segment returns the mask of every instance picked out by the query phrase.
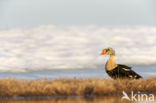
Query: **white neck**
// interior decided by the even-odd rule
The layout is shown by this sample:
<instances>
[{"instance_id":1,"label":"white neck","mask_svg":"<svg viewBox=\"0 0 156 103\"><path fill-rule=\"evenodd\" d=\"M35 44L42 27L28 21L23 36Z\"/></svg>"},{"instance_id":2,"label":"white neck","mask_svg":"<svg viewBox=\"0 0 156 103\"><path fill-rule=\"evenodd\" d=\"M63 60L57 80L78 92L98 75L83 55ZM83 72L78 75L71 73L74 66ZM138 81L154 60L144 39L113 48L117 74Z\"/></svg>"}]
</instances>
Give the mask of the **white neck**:
<instances>
[{"instance_id":1,"label":"white neck","mask_svg":"<svg viewBox=\"0 0 156 103\"><path fill-rule=\"evenodd\" d=\"M106 68L106 70L110 70L114 69L117 65L115 62L115 55L110 55L110 57L106 64L105 70Z\"/></svg>"}]
</instances>

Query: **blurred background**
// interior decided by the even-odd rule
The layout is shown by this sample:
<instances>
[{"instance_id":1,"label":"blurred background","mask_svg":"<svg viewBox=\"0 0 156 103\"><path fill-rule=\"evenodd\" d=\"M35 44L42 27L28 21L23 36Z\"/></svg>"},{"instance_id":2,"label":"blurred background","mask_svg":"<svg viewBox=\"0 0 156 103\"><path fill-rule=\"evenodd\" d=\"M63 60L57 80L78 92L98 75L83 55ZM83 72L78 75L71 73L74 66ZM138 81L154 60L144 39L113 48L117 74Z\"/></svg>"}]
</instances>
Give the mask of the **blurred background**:
<instances>
[{"instance_id":1,"label":"blurred background","mask_svg":"<svg viewBox=\"0 0 156 103\"><path fill-rule=\"evenodd\" d=\"M13 73L18 73L13 75L15 76L19 73L29 73L41 71L49 70L55 75L61 72L55 70L68 70L70 69L79 71L74 71L70 73L72 77L81 75L84 76L81 70L86 69L89 74L91 70L93 74L96 70L98 71L95 77L100 73L103 73L101 76L102 78L104 73L104 66L109 56L99 56L100 52L105 48L110 47L114 48L116 51L116 57L117 63L126 64L132 66L137 66L138 71L147 72L148 70L148 75L156 75L155 65L156 63L156 16L156 0L116 0L118 1L110 0L76 0L78 1L70 0L1 0L0 3L0 67L1 77L5 77L12 76ZM63 73L59 75L65 74L65 76L70 74ZM45 78L46 73L41 76ZM80 74L72 74L73 72ZM153 68L150 70L147 68ZM3 74L5 73L11 73L9 74Z\"/></svg>"},{"instance_id":2,"label":"blurred background","mask_svg":"<svg viewBox=\"0 0 156 103\"><path fill-rule=\"evenodd\" d=\"M155 7L156 1L154 0L120 0L116 1L112 0L80 0L76 1L70 0L31 0L33 1L27 0L1 0L0 3L0 13L1 11L0 20L0 29L8 29L18 27L22 28L25 27L36 27L42 25L46 25L51 24L56 25L71 26L75 25L84 26L92 25L105 26L139 26L155 26L156 24L156 5Z\"/></svg>"}]
</instances>

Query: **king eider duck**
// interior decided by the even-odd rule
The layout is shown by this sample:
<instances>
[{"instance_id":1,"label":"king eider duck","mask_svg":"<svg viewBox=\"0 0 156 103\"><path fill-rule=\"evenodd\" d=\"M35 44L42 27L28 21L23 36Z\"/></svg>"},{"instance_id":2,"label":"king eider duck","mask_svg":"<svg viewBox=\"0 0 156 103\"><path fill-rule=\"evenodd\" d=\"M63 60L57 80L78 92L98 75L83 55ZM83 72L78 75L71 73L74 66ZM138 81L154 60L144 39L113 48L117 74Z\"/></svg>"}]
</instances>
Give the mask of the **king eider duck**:
<instances>
[{"instance_id":1,"label":"king eider duck","mask_svg":"<svg viewBox=\"0 0 156 103\"><path fill-rule=\"evenodd\" d=\"M111 48L106 48L108 49L104 49L101 54L102 55L110 55L110 57L105 66L105 69L107 73L111 78L116 79L137 79L142 78L142 77L131 69L132 68L125 65L117 64L115 62L115 50L114 50Z\"/></svg>"}]
</instances>

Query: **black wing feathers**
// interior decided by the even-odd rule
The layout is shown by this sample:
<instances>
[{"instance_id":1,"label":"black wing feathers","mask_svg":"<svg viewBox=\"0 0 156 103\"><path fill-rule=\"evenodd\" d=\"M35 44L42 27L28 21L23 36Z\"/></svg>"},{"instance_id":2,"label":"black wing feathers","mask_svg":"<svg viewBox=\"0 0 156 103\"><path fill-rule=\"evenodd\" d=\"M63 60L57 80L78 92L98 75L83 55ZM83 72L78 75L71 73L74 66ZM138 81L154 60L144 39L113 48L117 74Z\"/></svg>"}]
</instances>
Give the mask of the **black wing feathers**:
<instances>
[{"instance_id":1,"label":"black wing feathers","mask_svg":"<svg viewBox=\"0 0 156 103\"><path fill-rule=\"evenodd\" d=\"M131 69L131 67L125 65L119 64L118 63L118 67L121 68Z\"/></svg>"},{"instance_id":2,"label":"black wing feathers","mask_svg":"<svg viewBox=\"0 0 156 103\"><path fill-rule=\"evenodd\" d=\"M142 78L142 77L131 69L132 68L124 65L118 64L118 66L112 70L110 71L106 71L110 77L111 76L113 79L122 78L135 79L137 79Z\"/></svg>"}]
</instances>

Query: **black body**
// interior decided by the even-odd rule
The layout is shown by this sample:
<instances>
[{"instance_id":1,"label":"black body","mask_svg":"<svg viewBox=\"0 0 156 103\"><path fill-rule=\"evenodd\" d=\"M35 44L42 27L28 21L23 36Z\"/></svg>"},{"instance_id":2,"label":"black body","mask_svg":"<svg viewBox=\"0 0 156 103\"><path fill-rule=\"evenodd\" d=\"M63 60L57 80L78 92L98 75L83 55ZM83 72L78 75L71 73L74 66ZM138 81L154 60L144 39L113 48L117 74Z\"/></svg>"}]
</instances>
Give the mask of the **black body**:
<instances>
[{"instance_id":1,"label":"black body","mask_svg":"<svg viewBox=\"0 0 156 103\"><path fill-rule=\"evenodd\" d=\"M130 79L136 79L143 78L138 74L136 73L131 69L132 68L124 65L118 64L118 66L114 68L115 69L108 71L107 69L106 71L111 78L116 79L118 78L123 79L127 79L125 78Z\"/></svg>"}]
</instances>

